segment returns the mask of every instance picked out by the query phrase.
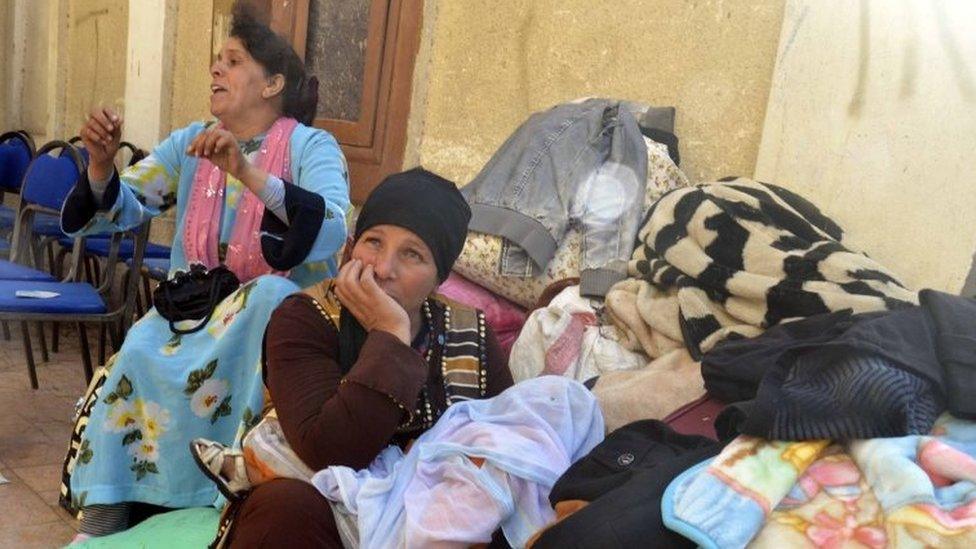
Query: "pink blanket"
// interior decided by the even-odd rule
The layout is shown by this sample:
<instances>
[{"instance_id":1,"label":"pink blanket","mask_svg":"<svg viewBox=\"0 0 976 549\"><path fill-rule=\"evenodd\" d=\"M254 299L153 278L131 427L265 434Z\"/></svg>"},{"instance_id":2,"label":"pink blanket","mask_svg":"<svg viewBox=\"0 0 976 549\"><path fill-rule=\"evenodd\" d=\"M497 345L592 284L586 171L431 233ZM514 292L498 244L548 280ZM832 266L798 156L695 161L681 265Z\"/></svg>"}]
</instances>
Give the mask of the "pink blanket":
<instances>
[{"instance_id":1,"label":"pink blanket","mask_svg":"<svg viewBox=\"0 0 976 549\"><path fill-rule=\"evenodd\" d=\"M444 283L438 288L438 293L454 301L482 310L485 314L486 320L496 335L504 351L508 355L524 324L528 313L516 304L497 295L457 274L452 272Z\"/></svg>"}]
</instances>

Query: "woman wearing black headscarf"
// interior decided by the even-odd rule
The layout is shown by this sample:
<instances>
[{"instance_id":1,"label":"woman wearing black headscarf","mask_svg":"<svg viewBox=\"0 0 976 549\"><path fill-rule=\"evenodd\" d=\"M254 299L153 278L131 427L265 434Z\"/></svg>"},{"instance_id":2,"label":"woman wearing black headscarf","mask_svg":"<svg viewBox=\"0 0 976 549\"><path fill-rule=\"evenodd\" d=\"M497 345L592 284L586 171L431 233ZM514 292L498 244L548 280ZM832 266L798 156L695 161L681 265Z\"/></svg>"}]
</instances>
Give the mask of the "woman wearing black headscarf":
<instances>
[{"instance_id":1,"label":"woman wearing black headscarf","mask_svg":"<svg viewBox=\"0 0 976 549\"><path fill-rule=\"evenodd\" d=\"M447 276L463 245L471 212L453 183L425 170L416 169L388 177L371 193L358 218L351 249L337 277L328 284L323 300L300 294L286 299L273 315L265 336L266 380L286 441L312 471L335 465L363 469L390 443L403 446L429 428L453 401L495 396L513 384L504 353L480 312L443 301L432 294ZM313 486L299 480L279 479L256 487L239 508L229 535L232 546L342 547L329 504Z\"/></svg>"}]
</instances>

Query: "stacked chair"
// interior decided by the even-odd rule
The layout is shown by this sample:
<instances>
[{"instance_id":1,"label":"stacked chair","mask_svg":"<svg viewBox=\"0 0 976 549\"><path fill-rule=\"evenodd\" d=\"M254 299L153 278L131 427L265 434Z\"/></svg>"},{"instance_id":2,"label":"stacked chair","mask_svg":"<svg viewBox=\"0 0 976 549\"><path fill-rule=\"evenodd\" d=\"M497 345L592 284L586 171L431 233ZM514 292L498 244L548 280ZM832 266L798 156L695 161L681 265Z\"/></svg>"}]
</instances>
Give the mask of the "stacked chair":
<instances>
[{"instance_id":1,"label":"stacked chair","mask_svg":"<svg viewBox=\"0 0 976 549\"><path fill-rule=\"evenodd\" d=\"M31 136L25 131L13 131L0 134L0 231L8 236L13 230L16 213L15 209L2 204L4 193L11 193L18 194L23 176L35 154L35 143ZM10 250L10 243L8 239L1 239L0 244L0 255L8 257Z\"/></svg>"},{"instance_id":2,"label":"stacked chair","mask_svg":"<svg viewBox=\"0 0 976 549\"><path fill-rule=\"evenodd\" d=\"M132 238L124 237L119 245L115 259L110 258L111 239L105 235L97 235L86 238L82 263L85 278L95 284L102 284L104 268L118 261L125 262L129 269L125 273L122 280L123 286L127 284L130 272L141 274L144 283L146 295L150 295L149 285L151 277L145 266L133 270L134 242ZM63 276L63 264L65 256L73 247L73 239L61 233L59 221L55 231L43 232L42 247L46 250L51 270L59 276ZM165 271L169 270L170 247L148 242L144 252L143 262L150 261L155 265L165 263ZM121 141L119 152L129 151L129 157L126 165L131 166L144 159L147 153L129 142ZM98 364L104 364L106 357L106 327L103 323L99 330L98 353ZM58 351L60 335L59 324L55 323L53 328L52 349ZM137 306L135 310L140 317L144 312L140 297L137 292ZM55 260L52 249L54 243L60 244L61 251ZM75 136L68 141L78 148L81 144L81 137ZM79 149L87 165L88 159L87 152L84 148ZM44 228L35 227L35 232L44 231ZM165 273L161 280L165 279Z\"/></svg>"},{"instance_id":3,"label":"stacked chair","mask_svg":"<svg viewBox=\"0 0 976 549\"><path fill-rule=\"evenodd\" d=\"M97 325L110 336L114 347L118 348L131 321L139 276L128 276L120 291L116 291L116 277L120 271L122 243L127 237L131 247L129 262L135 273L140 273L149 233L149 222L125 234L96 238L105 241L106 253L103 272L96 283L92 277L85 281L82 276L87 247L86 238L77 238L70 242L72 261L67 273L58 277L38 268L42 262L43 238L35 233L40 215L59 218L61 208L70 190L87 169L85 158L79 149L64 141L51 141L38 150L25 171L20 188L20 202L16 210L11 245L10 261L0 261L0 322L20 322L31 385L35 390L38 386L36 369L28 326L29 322L37 322L43 356L48 359L42 322L74 322L78 328L86 380L92 379L93 371L86 329L88 325ZM24 297L22 292L49 292L50 298Z\"/></svg>"}]
</instances>

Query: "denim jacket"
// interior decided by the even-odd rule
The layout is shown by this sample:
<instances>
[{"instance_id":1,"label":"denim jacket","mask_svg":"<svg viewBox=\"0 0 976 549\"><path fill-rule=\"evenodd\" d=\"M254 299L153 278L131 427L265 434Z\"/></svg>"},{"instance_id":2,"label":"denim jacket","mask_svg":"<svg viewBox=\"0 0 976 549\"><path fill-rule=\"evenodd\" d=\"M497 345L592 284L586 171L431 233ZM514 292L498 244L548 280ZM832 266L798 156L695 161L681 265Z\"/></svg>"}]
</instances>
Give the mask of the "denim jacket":
<instances>
[{"instance_id":1,"label":"denim jacket","mask_svg":"<svg viewBox=\"0 0 976 549\"><path fill-rule=\"evenodd\" d=\"M472 182L460 189L473 211L469 230L505 237L501 260L502 273L529 276L545 268L568 229L579 229L583 236L581 271L581 295L603 297L611 285L625 277L627 262L632 252L640 219L647 172L646 147L634 112L635 104L606 99L588 99L578 102L566 103L532 115L508 138Z\"/></svg>"}]
</instances>

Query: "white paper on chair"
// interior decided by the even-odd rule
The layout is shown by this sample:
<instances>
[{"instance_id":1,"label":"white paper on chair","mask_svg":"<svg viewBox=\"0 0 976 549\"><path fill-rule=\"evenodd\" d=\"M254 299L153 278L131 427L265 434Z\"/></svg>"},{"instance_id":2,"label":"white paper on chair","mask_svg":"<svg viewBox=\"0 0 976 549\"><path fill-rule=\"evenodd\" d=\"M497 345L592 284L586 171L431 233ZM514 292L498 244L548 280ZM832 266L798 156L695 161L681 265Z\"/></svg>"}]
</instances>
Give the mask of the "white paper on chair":
<instances>
[{"instance_id":1,"label":"white paper on chair","mask_svg":"<svg viewBox=\"0 0 976 549\"><path fill-rule=\"evenodd\" d=\"M15 296L19 298L48 299L60 296L60 293L56 292L39 290L20 290L15 292Z\"/></svg>"},{"instance_id":2,"label":"white paper on chair","mask_svg":"<svg viewBox=\"0 0 976 549\"><path fill-rule=\"evenodd\" d=\"M4 484L9 482L1 473L0 476L0 485Z\"/></svg>"}]
</instances>

